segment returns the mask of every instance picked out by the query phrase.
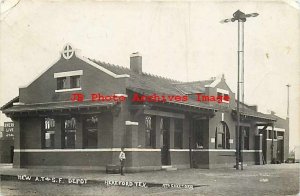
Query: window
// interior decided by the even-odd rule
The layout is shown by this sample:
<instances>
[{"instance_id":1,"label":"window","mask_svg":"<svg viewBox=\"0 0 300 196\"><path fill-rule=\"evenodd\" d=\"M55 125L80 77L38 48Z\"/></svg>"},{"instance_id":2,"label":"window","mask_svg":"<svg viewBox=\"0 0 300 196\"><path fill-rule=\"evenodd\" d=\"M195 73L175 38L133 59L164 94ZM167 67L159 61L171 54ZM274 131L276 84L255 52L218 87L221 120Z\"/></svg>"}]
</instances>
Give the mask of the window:
<instances>
[{"instance_id":1,"label":"window","mask_svg":"<svg viewBox=\"0 0 300 196\"><path fill-rule=\"evenodd\" d=\"M57 88L58 90L62 89L66 89L67 87L67 81L66 77L59 77L61 78L57 78Z\"/></svg>"},{"instance_id":2,"label":"window","mask_svg":"<svg viewBox=\"0 0 300 196\"><path fill-rule=\"evenodd\" d=\"M72 70L74 71L70 71L60 72L54 73L54 77L57 81L57 89L54 91L57 92L63 92L70 91L81 90L81 77L83 74L83 70Z\"/></svg>"},{"instance_id":3,"label":"window","mask_svg":"<svg viewBox=\"0 0 300 196\"><path fill-rule=\"evenodd\" d=\"M174 147L177 148L181 148L182 150L183 146L183 120L181 119L175 119L175 125L174 140Z\"/></svg>"},{"instance_id":4,"label":"window","mask_svg":"<svg viewBox=\"0 0 300 196\"><path fill-rule=\"evenodd\" d=\"M249 127L243 127L243 131L244 139L243 144L244 142L244 148L245 150L249 150Z\"/></svg>"},{"instance_id":5,"label":"window","mask_svg":"<svg viewBox=\"0 0 300 196\"><path fill-rule=\"evenodd\" d=\"M71 83L70 88L80 88L80 76L71 76L70 79L70 85Z\"/></svg>"},{"instance_id":6,"label":"window","mask_svg":"<svg viewBox=\"0 0 300 196\"><path fill-rule=\"evenodd\" d=\"M55 120L50 118L44 118L44 126L43 135L42 148L54 148L55 129Z\"/></svg>"},{"instance_id":7,"label":"window","mask_svg":"<svg viewBox=\"0 0 300 196\"><path fill-rule=\"evenodd\" d=\"M154 140L155 138L153 124L154 126L153 119L151 116L145 116L145 130L146 128L145 137L145 145L146 147L150 147L155 148L155 142Z\"/></svg>"},{"instance_id":8,"label":"window","mask_svg":"<svg viewBox=\"0 0 300 196\"><path fill-rule=\"evenodd\" d=\"M230 99L229 95L229 91L227 90L217 88L217 97L222 97L222 100L218 103L229 103Z\"/></svg>"},{"instance_id":9,"label":"window","mask_svg":"<svg viewBox=\"0 0 300 196\"><path fill-rule=\"evenodd\" d=\"M73 118L66 120L65 121L64 139L64 148L75 148L76 134L76 120L73 116Z\"/></svg>"},{"instance_id":10,"label":"window","mask_svg":"<svg viewBox=\"0 0 300 196\"><path fill-rule=\"evenodd\" d=\"M268 130L268 139L272 139L272 130Z\"/></svg>"},{"instance_id":11,"label":"window","mask_svg":"<svg viewBox=\"0 0 300 196\"><path fill-rule=\"evenodd\" d=\"M226 123L222 121L221 121L216 128L215 139L215 148L228 149L230 149L230 144L229 139L230 141L230 135L228 127Z\"/></svg>"},{"instance_id":12,"label":"window","mask_svg":"<svg viewBox=\"0 0 300 196\"><path fill-rule=\"evenodd\" d=\"M284 137L284 132L277 132L277 137L278 135L277 139L280 140L284 139L283 135Z\"/></svg>"},{"instance_id":13,"label":"window","mask_svg":"<svg viewBox=\"0 0 300 196\"><path fill-rule=\"evenodd\" d=\"M274 131L274 139L277 139L277 131Z\"/></svg>"},{"instance_id":14,"label":"window","mask_svg":"<svg viewBox=\"0 0 300 196\"><path fill-rule=\"evenodd\" d=\"M228 94L223 94L223 102L224 102L228 103L230 98Z\"/></svg>"},{"instance_id":15,"label":"window","mask_svg":"<svg viewBox=\"0 0 300 196\"><path fill-rule=\"evenodd\" d=\"M84 148L97 148L98 136L98 117L96 116L91 116L87 118L86 118L84 122L84 127L83 144Z\"/></svg>"}]
</instances>

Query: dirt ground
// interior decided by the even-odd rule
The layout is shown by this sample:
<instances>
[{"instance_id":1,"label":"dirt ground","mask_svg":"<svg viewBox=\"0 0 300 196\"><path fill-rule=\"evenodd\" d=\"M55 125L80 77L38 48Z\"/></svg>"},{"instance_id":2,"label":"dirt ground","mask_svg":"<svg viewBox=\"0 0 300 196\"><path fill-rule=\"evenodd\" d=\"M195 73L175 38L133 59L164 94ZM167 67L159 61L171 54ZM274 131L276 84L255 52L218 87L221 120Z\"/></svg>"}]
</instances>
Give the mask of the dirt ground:
<instances>
[{"instance_id":1,"label":"dirt ground","mask_svg":"<svg viewBox=\"0 0 300 196\"><path fill-rule=\"evenodd\" d=\"M153 188L131 187L107 186L103 184L69 185L20 181L1 181L1 195L78 195L167 195L250 195L298 195L299 191L299 164L280 164L278 165L247 166L243 171L232 169L212 169L208 170L200 169L188 169L173 171L166 171L146 172L126 174L125 176L101 173L89 172L66 172L46 170L37 170L7 169L1 170L1 174L9 174L13 175L24 174L29 174L37 176L42 175L49 175L55 177L60 177L73 176L97 180L107 180L136 181L147 182L166 183L189 184L202 185L194 189L166 188L151 187Z\"/></svg>"}]
</instances>

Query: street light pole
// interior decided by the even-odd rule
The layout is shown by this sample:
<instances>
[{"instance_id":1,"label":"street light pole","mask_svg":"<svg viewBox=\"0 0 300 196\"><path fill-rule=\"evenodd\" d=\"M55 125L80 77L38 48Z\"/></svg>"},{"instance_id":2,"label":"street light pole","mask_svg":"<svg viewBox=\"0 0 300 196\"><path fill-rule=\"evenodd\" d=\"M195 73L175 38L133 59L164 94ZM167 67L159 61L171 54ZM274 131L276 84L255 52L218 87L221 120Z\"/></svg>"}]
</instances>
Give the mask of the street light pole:
<instances>
[{"instance_id":1,"label":"street light pole","mask_svg":"<svg viewBox=\"0 0 300 196\"><path fill-rule=\"evenodd\" d=\"M288 84L286 85L287 87L287 118L289 118L289 88L292 86Z\"/></svg>"},{"instance_id":2,"label":"street light pole","mask_svg":"<svg viewBox=\"0 0 300 196\"><path fill-rule=\"evenodd\" d=\"M254 17L258 16L258 13L246 14L238 10L233 14L233 18L222 20L221 23L226 23L231 22L238 21L238 67L237 88L237 116L236 137L236 168L238 171L239 167L239 163L241 160L241 168L243 171L243 155L241 150L243 147L243 143L244 135L243 131L240 135L240 88L242 88L242 102L244 102L244 22L246 22L246 18L250 17Z\"/></svg>"}]
</instances>

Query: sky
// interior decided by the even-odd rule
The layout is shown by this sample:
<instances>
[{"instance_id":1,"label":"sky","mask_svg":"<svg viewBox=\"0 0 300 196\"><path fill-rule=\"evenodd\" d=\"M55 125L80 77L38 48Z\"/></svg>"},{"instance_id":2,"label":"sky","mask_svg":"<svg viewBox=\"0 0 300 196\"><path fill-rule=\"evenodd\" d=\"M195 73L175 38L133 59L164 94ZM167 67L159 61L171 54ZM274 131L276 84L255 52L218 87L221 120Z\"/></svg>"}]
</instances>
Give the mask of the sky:
<instances>
[{"instance_id":1,"label":"sky","mask_svg":"<svg viewBox=\"0 0 300 196\"><path fill-rule=\"evenodd\" d=\"M236 93L237 67L237 23L220 24L221 19L231 18L233 13L239 9L246 13L259 13L258 17L248 19L245 25L245 103L250 104L256 104L261 112L268 113L272 110L279 116L285 118L287 114L287 84L291 84L290 93L290 149L300 142L300 106L300 21L299 2L275 1L207 1L116 1L55 1L7 0L1 2L0 45L0 102L1 106L18 95L18 88L31 82L40 74L57 61L64 45L68 42L85 56L113 64L128 67L130 54L139 51L143 57L143 71L150 73L183 81L205 80L215 76L225 75L226 81L232 90ZM9 120L1 113L0 118L0 125Z\"/></svg>"}]
</instances>

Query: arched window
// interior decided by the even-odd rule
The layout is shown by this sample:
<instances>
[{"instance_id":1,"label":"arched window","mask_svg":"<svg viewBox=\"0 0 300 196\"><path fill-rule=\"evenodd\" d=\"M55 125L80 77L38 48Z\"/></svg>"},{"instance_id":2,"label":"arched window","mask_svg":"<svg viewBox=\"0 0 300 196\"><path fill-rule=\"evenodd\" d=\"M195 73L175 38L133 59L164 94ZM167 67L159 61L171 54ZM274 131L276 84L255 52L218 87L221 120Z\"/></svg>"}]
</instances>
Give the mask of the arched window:
<instances>
[{"instance_id":1,"label":"arched window","mask_svg":"<svg viewBox=\"0 0 300 196\"><path fill-rule=\"evenodd\" d=\"M154 126L153 128L154 122L152 116L145 116L145 127L146 131L145 136L145 143L146 147L150 147L155 148L155 139Z\"/></svg>"},{"instance_id":2,"label":"arched window","mask_svg":"<svg viewBox=\"0 0 300 196\"><path fill-rule=\"evenodd\" d=\"M215 146L218 150L218 148L225 149L230 149L230 142L229 144L230 137L230 133L227 124L225 122L221 121L217 126L216 128L215 137Z\"/></svg>"}]
</instances>

